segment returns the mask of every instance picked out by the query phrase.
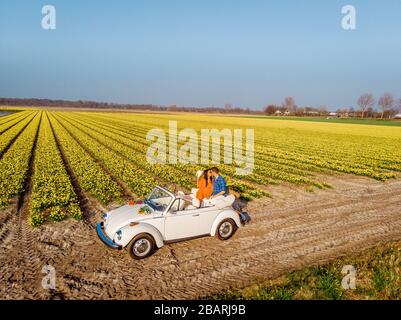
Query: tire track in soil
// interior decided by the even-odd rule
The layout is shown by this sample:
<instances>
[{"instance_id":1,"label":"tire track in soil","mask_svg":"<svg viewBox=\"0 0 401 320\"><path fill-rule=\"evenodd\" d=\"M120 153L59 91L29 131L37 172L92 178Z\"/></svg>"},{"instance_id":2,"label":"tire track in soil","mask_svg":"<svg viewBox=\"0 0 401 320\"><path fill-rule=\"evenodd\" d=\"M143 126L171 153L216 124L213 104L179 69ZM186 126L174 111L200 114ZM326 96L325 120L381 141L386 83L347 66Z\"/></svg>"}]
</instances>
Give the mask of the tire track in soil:
<instances>
[{"instance_id":1,"label":"tire track in soil","mask_svg":"<svg viewBox=\"0 0 401 320\"><path fill-rule=\"evenodd\" d=\"M18 212L21 206L22 195L17 195L11 202L8 207L2 210L0 214L1 214L0 223L0 247L4 242L8 242L7 237L12 234L12 230L16 223ZM0 160L3 156L18 138L39 113L34 111L34 113L30 113L17 122L18 123L22 121L28 117L33 115L33 117L10 142L0 155ZM35 140L31 151L31 155L35 148L38 130L35 135ZM29 175L29 172L26 174Z\"/></svg>"},{"instance_id":2,"label":"tire track in soil","mask_svg":"<svg viewBox=\"0 0 401 320\"><path fill-rule=\"evenodd\" d=\"M0 233L0 249L9 242L9 235L12 234L12 227L15 223L16 217L16 212L17 202L15 202L11 204L6 208L1 211ZM14 200L18 202L18 199Z\"/></svg>"},{"instance_id":3,"label":"tire track in soil","mask_svg":"<svg viewBox=\"0 0 401 320\"><path fill-rule=\"evenodd\" d=\"M79 205L84 215L83 224L87 232L93 230L96 225L96 214L107 211L99 202L82 190L76 177L69 163L66 155L54 130L51 119L49 118L50 127L65 168L78 199ZM66 257L66 249L70 248L70 246L65 247L62 242L58 241L57 236L53 235L47 238L42 237L40 243L40 249L45 255L47 264L54 266L56 265ZM57 289L55 290L42 290L42 299L65 299L65 291ZM81 288L81 286L74 284L78 278L76 277L66 275L62 277L70 288ZM88 286L89 282L82 281ZM43 226L42 228L48 228L48 226ZM56 269L56 275L57 273L57 267Z\"/></svg>"},{"instance_id":4,"label":"tire track in soil","mask_svg":"<svg viewBox=\"0 0 401 320\"><path fill-rule=\"evenodd\" d=\"M314 253L322 249L316 250L315 245L320 242L326 244L322 247L329 250L336 239L343 239L348 235L352 234L364 228L371 228L380 226L381 219L377 219L367 224L362 222L345 227L341 231L335 234L327 235L324 230L318 230L315 235L309 235L307 238L299 239L295 242L286 240L282 245L283 239L270 239L268 244L273 244L278 243L272 248L269 246L259 246L260 248L256 250L248 250L242 255L240 260L234 255L223 261L213 261L213 263L208 263L206 259L198 268L189 274L180 274L187 279L183 286L178 288L171 288L171 290L184 290L189 287L196 288L201 293L204 286L204 274L211 274L215 281L232 285L233 281L232 274L241 274L246 269L246 275L242 277L241 286L245 278L259 276L264 267L258 265L256 271L254 268L255 257L265 257L265 263L276 262L272 257L277 257L277 261L286 264L286 256L294 256L298 259L307 253ZM224 252L214 251L214 255L224 256ZM211 287L207 286L209 291L203 293L205 295L210 294ZM216 273L216 277L220 277L220 279L214 277L212 272ZM171 295L162 298L173 298ZM144 286L147 281L144 279ZM163 271L163 268L158 269ZM149 298L154 298L154 295Z\"/></svg>"},{"instance_id":5,"label":"tire track in soil","mask_svg":"<svg viewBox=\"0 0 401 320\"><path fill-rule=\"evenodd\" d=\"M135 291L137 296L139 292L146 298L182 298L195 297L204 294L210 294L213 290L213 286L219 289L233 285L232 273L237 274L248 270L250 265L254 264L257 256L262 256L265 264L270 262L272 253L267 250L265 255L261 255L266 251L262 249L262 252L251 251L247 257L241 256L241 262L245 258L251 261L245 264L238 262L233 264L240 266L232 270L225 271L231 275L226 279L219 279L219 264L215 261L211 261L210 267L207 260L206 260L197 265L195 269L192 269L192 273L186 274L180 273L180 281L170 273L161 269L156 260L152 262L153 267L146 266L146 276L136 277L137 284L136 287L142 287L142 290ZM345 228L342 226L343 232L328 233L321 228L314 233L323 235L323 237L317 238L311 235L304 241L294 246L293 251L303 252L303 256L309 252L311 256L321 254L325 251L316 245L322 242L328 243L324 248L329 254L333 248L335 239L344 238L349 234L358 234L358 231L366 229L373 230L370 236L376 241L390 239L387 234L389 230L384 229L384 236L379 232L384 228L379 224L387 223L385 220L391 218L399 218L399 215L384 214L384 221L374 215L375 221L364 221L359 217L358 223ZM282 239L277 239L276 250L275 255L284 258L285 264L292 267L291 261L285 260L285 255L288 251L290 247L285 244L281 248L279 245ZM209 248L208 252L213 251L213 255L224 257L224 247L216 251ZM261 276L259 268L263 268L263 265L257 264L257 270L249 275L253 277ZM397 212L394 209L398 208L398 200L392 202L389 207L390 212ZM189 249L187 244L173 245L175 251L180 252L180 247ZM282 265L281 268L278 257L275 262L277 271L283 270ZM198 273L200 278L198 282L191 284L191 281ZM170 266L173 271L178 271L170 259ZM300 250L309 244L310 251ZM297 254L295 260L301 260L302 254ZM362 203L360 210L353 210L357 212L364 212ZM234 262L238 260L238 256L232 256ZM236 243L231 243L229 247L235 247ZM246 283L241 279L240 285ZM293 243L293 239L289 239L289 243ZM331 236L328 238L324 238L327 234ZM336 215L341 215L335 210ZM209 246L214 247L217 245L213 244ZM217 275L210 277L212 275L217 272ZM381 206L381 210L387 206ZM280 230L281 226L275 226ZM208 240L197 240L206 242ZM192 246L195 247L195 241ZM179 268L182 270L186 268ZM165 265L168 266L169 262Z\"/></svg>"},{"instance_id":6,"label":"tire track in soil","mask_svg":"<svg viewBox=\"0 0 401 320\"><path fill-rule=\"evenodd\" d=\"M261 225L259 220L254 219L256 223L246 226L248 227L240 230L244 237L247 236L252 237L252 245L244 247L241 242L238 245L249 250L257 247L271 241L272 237L282 240L288 239L293 240L298 236L303 236L313 234L312 232L320 232L329 230L333 227L342 223L346 219L345 214L337 211L321 218L321 213L307 214L307 218L304 212L285 217L283 217L275 213L269 216L270 221ZM375 207L361 203L362 208L352 209L354 208L348 208L347 216L354 213L365 215L365 212L373 209L384 208L392 204L396 205L401 203L401 195L399 199L395 199L390 203L384 204L381 206ZM219 254L221 252L214 252L204 255L204 256L192 257L188 260L195 259L208 258L209 255ZM320 229L316 231L316 225L319 224ZM255 234L262 234L262 236L255 236ZM263 240L258 242L258 238ZM163 263L158 266L163 267ZM319 208L316 205L315 210ZM236 240L234 240L236 246L237 245ZM354 199L351 203L355 203ZM320 220L316 220L318 219L320 214ZM175 244L178 246L181 244ZM181 260L180 262L185 262Z\"/></svg>"},{"instance_id":7,"label":"tire track in soil","mask_svg":"<svg viewBox=\"0 0 401 320\"><path fill-rule=\"evenodd\" d=\"M29 283L37 288L37 275L41 269L39 253L36 247L37 239L37 233L28 225L29 209L29 205L33 182L32 180L34 168L35 152L43 113L41 113L39 122L31 152L28 169L23 189L24 191L18 198L16 205L14 214L12 218L8 220L11 238L11 247L5 255L2 253L1 258L6 257L6 261L2 263L1 273L3 277L11 286L10 292L7 292L9 288L5 288L6 292L12 296L16 293L16 297L37 298L37 292L28 292L22 284Z\"/></svg>"},{"instance_id":8,"label":"tire track in soil","mask_svg":"<svg viewBox=\"0 0 401 320\"><path fill-rule=\"evenodd\" d=\"M399 209L399 204L398 200L396 201L394 201L392 205L393 207L390 209ZM367 227L367 224L363 222L361 224L357 226L356 230L363 229L362 227ZM350 229L346 229L345 234L344 232L345 235L350 232L355 230ZM372 226L376 225L379 220L380 222L380 219L379 219L371 224ZM234 273L237 274L240 272L244 272L243 271L248 269L244 268L243 270L240 270L237 272ZM340 234L338 233L333 237L336 238L340 236ZM214 254L219 255L220 255L220 252L218 252L214 251ZM318 230L318 233L322 233L325 234L322 230ZM255 252L251 252L251 258L255 254ZM400 218L400 216L399 215L395 215L396 218ZM232 279L230 276L230 282L232 285ZM186 287L190 287L190 285L186 284ZM391 216L386 217L389 218L391 218ZM232 244L232 246L235 246L235 244ZM288 248L285 248L285 250L288 250ZM396 212L396 210L392 210L395 212ZM251 259L251 260L255 260L252 258ZM363 207L361 210L363 211Z\"/></svg>"},{"instance_id":9,"label":"tire track in soil","mask_svg":"<svg viewBox=\"0 0 401 320\"><path fill-rule=\"evenodd\" d=\"M53 249L63 253L60 259L54 262L57 272L57 288L59 295L43 294L39 298L48 299L54 298L117 299L144 299L148 298L177 299L196 298L216 293L223 289L245 286L307 266L325 263L337 257L371 247L381 242L401 239L401 180L396 180L383 184L364 178L332 178L338 179L336 189L328 191L323 190L311 195L300 190L295 191L297 204L292 203L285 199L267 199L255 201L249 205L249 211L254 218L251 224L239 230L231 240L223 242L213 238L205 238L169 245L161 249L154 256L142 261L133 261L128 257L128 253L109 250L98 240L95 231L89 225L73 221L65 221L56 225L45 225L39 239L56 238L52 243ZM36 291L26 284L19 284L9 295L16 297L33 297ZM42 256L47 249L40 246L36 248Z\"/></svg>"},{"instance_id":10,"label":"tire track in soil","mask_svg":"<svg viewBox=\"0 0 401 320\"><path fill-rule=\"evenodd\" d=\"M99 202L91 197L80 188L78 181L70 165L56 134L55 133L52 125L51 124L52 131L56 141L57 146L62 156L63 162L79 200L81 208L85 214L86 219L83 222L89 227L85 229L89 232L93 232L97 222L96 215L108 211ZM86 292L98 295L100 294L103 288L103 284L98 281L81 279L81 278L72 274L67 274L63 276L63 286L71 290L80 290L84 289ZM104 165L94 158L92 154L68 131L58 119L55 119L70 135L92 158L104 168ZM122 188L124 192L123 197L129 198L135 195L129 191L128 187L113 176L112 177ZM131 286L136 285L134 281L128 278L123 280ZM129 274L130 270L125 269L127 274ZM109 295L105 298L112 298ZM64 291L62 295L64 298Z\"/></svg>"}]
</instances>

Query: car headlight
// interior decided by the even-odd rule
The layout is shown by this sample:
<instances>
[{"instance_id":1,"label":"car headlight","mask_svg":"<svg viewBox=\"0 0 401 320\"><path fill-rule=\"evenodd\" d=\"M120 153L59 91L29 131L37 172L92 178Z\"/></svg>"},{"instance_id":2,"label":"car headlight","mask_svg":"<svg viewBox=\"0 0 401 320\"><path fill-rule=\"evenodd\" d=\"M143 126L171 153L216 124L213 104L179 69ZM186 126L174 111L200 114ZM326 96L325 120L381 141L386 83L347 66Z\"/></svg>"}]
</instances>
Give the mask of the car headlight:
<instances>
[{"instance_id":1,"label":"car headlight","mask_svg":"<svg viewBox=\"0 0 401 320\"><path fill-rule=\"evenodd\" d=\"M122 230L118 230L116 233L118 241L119 240L123 239L122 238Z\"/></svg>"}]
</instances>

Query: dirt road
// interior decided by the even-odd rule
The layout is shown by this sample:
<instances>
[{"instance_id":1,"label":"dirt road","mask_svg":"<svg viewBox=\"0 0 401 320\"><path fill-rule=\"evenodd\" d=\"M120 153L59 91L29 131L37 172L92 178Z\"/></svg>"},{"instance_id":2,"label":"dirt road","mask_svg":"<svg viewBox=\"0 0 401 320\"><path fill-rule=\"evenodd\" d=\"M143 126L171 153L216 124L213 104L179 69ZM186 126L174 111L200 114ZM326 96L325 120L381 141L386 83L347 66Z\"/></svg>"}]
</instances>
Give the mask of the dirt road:
<instances>
[{"instance_id":1,"label":"dirt road","mask_svg":"<svg viewBox=\"0 0 401 320\"><path fill-rule=\"evenodd\" d=\"M93 215L85 222L66 221L58 224L49 224L35 231L27 226L24 208L0 211L0 299L32 298L37 299L154 299L185 299L206 296L227 288L246 286L264 279L276 277L288 271L328 261L337 257L371 247L381 242L401 239L401 180L394 180L383 183L365 178L349 176L325 178L334 188L309 193L299 187L279 186L271 188L273 199L258 200L250 204L248 209L253 219L251 224L239 230L231 240L222 242L214 238L205 238L165 246L148 259L139 262L131 260L126 252L108 250L97 238L94 227L102 208L92 209ZM41 285L43 276L42 267L48 264L54 266L56 271L56 290L44 290Z\"/></svg>"}]
</instances>

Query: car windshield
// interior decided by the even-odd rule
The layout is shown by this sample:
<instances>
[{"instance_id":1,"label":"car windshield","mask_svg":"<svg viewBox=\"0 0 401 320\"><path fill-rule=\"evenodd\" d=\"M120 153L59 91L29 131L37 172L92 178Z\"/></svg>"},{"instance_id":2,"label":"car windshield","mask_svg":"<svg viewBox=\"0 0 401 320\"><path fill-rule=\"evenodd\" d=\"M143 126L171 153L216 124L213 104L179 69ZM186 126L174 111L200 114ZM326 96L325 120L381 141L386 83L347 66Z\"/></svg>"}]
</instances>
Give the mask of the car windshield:
<instances>
[{"instance_id":1,"label":"car windshield","mask_svg":"<svg viewBox=\"0 0 401 320\"><path fill-rule=\"evenodd\" d=\"M172 196L167 192L164 190L160 188L156 187L151 193L150 195L145 202L147 204L153 209L157 211L162 211L166 210L166 209L172 200Z\"/></svg>"}]
</instances>

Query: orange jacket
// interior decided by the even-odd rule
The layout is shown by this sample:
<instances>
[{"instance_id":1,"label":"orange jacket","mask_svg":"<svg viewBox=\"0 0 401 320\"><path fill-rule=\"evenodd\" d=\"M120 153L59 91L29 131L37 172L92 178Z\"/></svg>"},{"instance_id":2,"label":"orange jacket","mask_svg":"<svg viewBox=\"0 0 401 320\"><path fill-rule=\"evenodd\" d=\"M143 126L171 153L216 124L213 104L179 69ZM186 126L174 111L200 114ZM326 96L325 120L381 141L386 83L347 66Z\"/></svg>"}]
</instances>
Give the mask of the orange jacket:
<instances>
[{"instance_id":1,"label":"orange jacket","mask_svg":"<svg viewBox=\"0 0 401 320\"><path fill-rule=\"evenodd\" d=\"M209 198L213 192L213 183L211 182L210 181L206 187L206 180L202 177L198 182L198 190L196 195L197 199L198 199L201 201L206 198Z\"/></svg>"}]
</instances>

